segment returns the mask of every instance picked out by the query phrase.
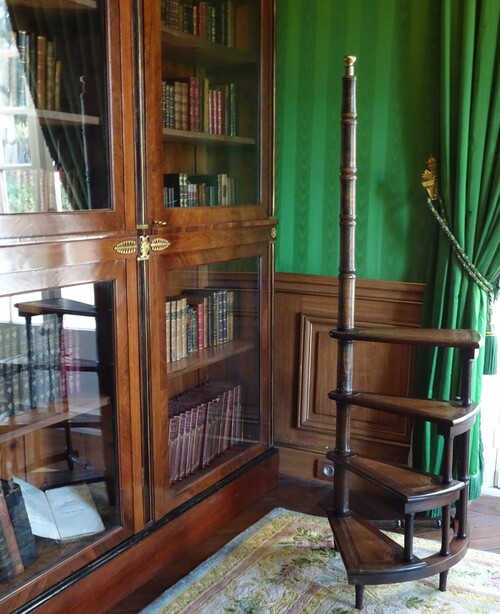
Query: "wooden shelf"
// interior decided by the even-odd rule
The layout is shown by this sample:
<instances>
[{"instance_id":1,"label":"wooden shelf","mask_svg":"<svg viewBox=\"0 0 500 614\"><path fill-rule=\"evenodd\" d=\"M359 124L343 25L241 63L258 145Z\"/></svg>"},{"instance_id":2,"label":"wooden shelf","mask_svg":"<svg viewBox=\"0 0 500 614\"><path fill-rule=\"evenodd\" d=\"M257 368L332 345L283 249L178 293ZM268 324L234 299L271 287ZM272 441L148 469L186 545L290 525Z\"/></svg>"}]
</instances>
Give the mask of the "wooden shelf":
<instances>
[{"instance_id":1,"label":"wooden shelf","mask_svg":"<svg viewBox=\"0 0 500 614\"><path fill-rule=\"evenodd\" d=\"M167 372L169 376L182 375L190 372L210 365L245 352L249 351L254 348L254 344L250 342L234 341L230 341L211 348L207 348L196 353L190 355L178 361L167 364Z\"/></svg>"},{"instance_id":2,"label":"wooden shelf","mask_svg":"<svg viewBox=\"0 0 500 614\"><path fill-rule=\"evenodd\" d=\"M89 317L96 317L97 313L95 306L70 299L59 297L19 303L15 304L19 311L19 315L23 317L40 315L44 314L75 315Z\"/></svg>"},{"instance_id":3,"label":"wooden shelf","mask_svg":"<svg viewBox=\"0 0 500 614\"><path fill-rule=\"evenodd\" d=\"M256 140L252 138L248 137L220 135L182 130L178 130L170 128L163 128L163 137L175 142L184 142L194 144L209 144L229 146L252 146L256 145Z\"/></svg>"},{"instance_id":4,"label":"wooden shelf","mask_svg":"<svg viewBox=\"0 0 500 614\"><path fill-rule=\"evenodd\" d=\"M14 415L0 419L0 443L9 441L13 439L52 425L69 420L107 406L111 401L108 396L97 396L99 397L70 399L70 401L64 401L56 402L51 405L33 409L29 409L24 412L12 414Z\"/></svg>"},{"instance_id":5,"label":"wooden shelf","mask_svg":"<svg viewBox=\"0 0 500 614\"><path fill-rule=\"evenodd\" d=\"M41 109L30 107L8 107L4 106L0 108L0 115L11 115L31 117L36 117L45 124L54 126L75 125L81 125L82 123L86 125L100 125L100 118L95 116L86 115Z\"/></svg>"},{"instance_id":6,"label":"wooden shelf","mask_svg":"<svg viewBox=\"0 0 500 614\"><path fill-rule=\"evenodd\" d=\"M97 0L11 0L8 4L12 7L19 7L36 9L51 10L59 9L60 10L89 10L87 9L96 10L97 8Z\"/></svg>"},{"instance_id":7,"label":"wooden shelf","mask_svg":"<svg viewBox=\"0 0 500 614\"><path fill-rule=\"evenodd\" d=\"M248 53L209 41L205 39L174 29L162 26L162 50L169 59L178 60L184 63L192 63L198 66L210 67L225 66L242 66L255 64L258 60L257 54L252 53Z\"/></svg>"},{"instance_id":8,"label":"wooden shelf","mask_svg":"<svg viewBox=\"0 0 500 614\"><path fill-rule=\"evenodd\" d=\"M257 442L248 443L244 442L238 442L217 456L205 467L201 467L191 474L171 484L171 487L176 496L184 490L188 488L194 483L202 477L210 472L218 469L226 463L239 457L245 451L256 445Z\"/></svg>"}]
</instances>

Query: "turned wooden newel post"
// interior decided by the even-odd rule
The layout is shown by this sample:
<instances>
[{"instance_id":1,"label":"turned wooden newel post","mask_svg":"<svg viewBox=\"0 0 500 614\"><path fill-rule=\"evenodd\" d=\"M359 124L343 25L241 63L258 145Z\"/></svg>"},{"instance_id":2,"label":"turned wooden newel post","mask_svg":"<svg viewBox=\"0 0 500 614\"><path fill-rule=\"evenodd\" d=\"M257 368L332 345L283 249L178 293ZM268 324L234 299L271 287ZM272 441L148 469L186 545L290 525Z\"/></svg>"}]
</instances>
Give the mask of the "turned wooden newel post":
<instances>
[{"instance_id":1,"label":"turned wooden newel post","mask_svg":"<svg viewBox=\"0 0 500 614\"><path fill-rule=\"evenodd\" d=\"M339 286L337 329L345 331L354 328L355 278L355 235L356 213L356 80L354 73L354 65L356 58L352 56L345 56L345 73L343 77L343 87L341 125L340 205L340 258L338 282ZM353 342L340 339L338 344L337 391L346 394L352 393ZM351 404L338 400L337 405L336 432L336 452L345 456L350 453L350 424ZM337 465L334 486L334 511L340 515L349 511L348 497L349 488L348 473Z\"/></svg>"}]
</instances>

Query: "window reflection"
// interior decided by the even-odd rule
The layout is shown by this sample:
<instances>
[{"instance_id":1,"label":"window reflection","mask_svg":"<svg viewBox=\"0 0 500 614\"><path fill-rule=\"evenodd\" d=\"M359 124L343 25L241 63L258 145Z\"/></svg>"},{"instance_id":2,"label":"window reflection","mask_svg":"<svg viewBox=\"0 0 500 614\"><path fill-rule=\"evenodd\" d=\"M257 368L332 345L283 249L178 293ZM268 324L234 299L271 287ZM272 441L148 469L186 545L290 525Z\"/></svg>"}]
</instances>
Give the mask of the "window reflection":
<instances>
[{"instance_id":1,"label":"window reflection","mask_svg":"<svg viewBox=\"0 0 500 614\"><path fill-rule=\"evenodd\" d=\"M103 43L98 10L75 4L75 10L64 13L62 8L51 10L49 14L38 7L28 8L17 3L0 1L0 214L76 211L108 207L107 163L103 114ZM92 52L89 57L83 57L84 48L72 44L75 31Z\"/></svg>"}]
</instances>

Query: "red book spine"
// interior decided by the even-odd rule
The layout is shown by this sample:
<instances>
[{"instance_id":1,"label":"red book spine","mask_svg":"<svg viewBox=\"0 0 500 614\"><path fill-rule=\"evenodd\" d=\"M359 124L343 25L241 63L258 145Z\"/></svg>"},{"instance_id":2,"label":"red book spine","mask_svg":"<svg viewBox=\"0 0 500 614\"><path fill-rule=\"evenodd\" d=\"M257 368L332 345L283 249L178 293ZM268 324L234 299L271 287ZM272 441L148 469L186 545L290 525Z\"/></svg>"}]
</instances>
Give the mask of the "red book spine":
<instances>
[{"instance_id":1,"label":"red book spine","mask_svg":"<svg viewBox=\"0 0 500 614\"><path fill-rule=\"evenodd\" d=\"M189 77L189 114L188 129L191 131L198 132L200 131L199 120L200 115L199 108L199 80L195 77Z\"/></svg>"}]
</instances>

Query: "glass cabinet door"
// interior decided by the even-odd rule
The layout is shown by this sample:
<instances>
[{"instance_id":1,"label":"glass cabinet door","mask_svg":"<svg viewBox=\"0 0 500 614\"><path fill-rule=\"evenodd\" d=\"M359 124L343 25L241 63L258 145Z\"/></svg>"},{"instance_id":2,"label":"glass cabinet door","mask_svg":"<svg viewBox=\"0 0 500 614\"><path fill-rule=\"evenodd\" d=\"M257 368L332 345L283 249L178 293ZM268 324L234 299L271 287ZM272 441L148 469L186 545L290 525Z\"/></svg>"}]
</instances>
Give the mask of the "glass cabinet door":
<instances>
[{"instance_id":1,"label":"glass cabinet door","mask_svg":"<svg viewBox=\"0 0 500 614\"><path fill-rule=\"evenodd\" d=\"M146 108L149 115L158 115L149 120L149 144L161 134L160 156L162 184L157 187L163 198L155 202L155 219L187 223L203 218L210 207L210 219L240 219L241 215L266 216L268 212L263 199L263 183L269 179L270 160L264 157L270 150L268 137L269 115L262 105L270 99L270 83L262 73L262 58L268 42L262 32L261 2L254 0L215 2L188 2L157 0L156 6L160 5L160 41L161 57L159 63L146 66ZM234 209L242 205L255 209L243 214Z\"/></svg>"},{"instance_id":2,"label":"glass cabinet door","mask_svg":"<svg viewBox=\"0 0 500 614\"><path fill-rule=\"evenodd\" d=\"M268 443L266 411L262 380L267 363L262 361L262 292L266 255L255 247L239 257L218 261L215 255L205 264L165 271L158 268L154 274L155 300L154 339L152 343L152 354L155 358L152 376L158 387L152 425L157 456L154 466L156 486L160 485L156 502L163 513L198 492L205 489L261 452ZM166 448L168 460L159 461Z\"/></svg>"},{"instance_id":3,"label":"glass cabinet door","mask_svg":"<svg viewBox=\"0 0 500 614\"><path fill-rule=\"evenodd\" d=\"M4 236L57 233L87 229L90 221L100 226L116 226L122 223L113 212L113 181L109 180L113 161L119 166L118 147L113 154L111 134L118 135L121 113L112 113L112 100L108 83L113 76L113 87L120 91L116 52L109 48L106 25L107 13L118 3L93 0L0 0L0 233ZM116 27L114 46L120 44L120 32ZM23 214L24 224L16 224L12 219ZM85 218L69 215L69 213L83 213ZM96 212L106 212L106 218L100 217Z\"/></svg>"},{"instance_id":4,"label":"glass cabinet door","mask_svg":"<svg viewBox=\"0 0 500 614\"><path fill-rule=\"evenodd\" d=\"M28 582L37 582L43 574L50 573L51 582L44 578L44 588L85 564L132 532L130 498L122 484L123 467L131 465L125 458L128 444L126 424L128 382L123 382L117 391L117 365L128 355L123 341L119 343L127 317L118 297L124 290L124 263L120 267L96 266L94 279L88 277L88 267L71 268L71 285L63 282L69 278L56 270L38 275L22 274L0 276L0 520L0 600ZM72 565L56 565L67 558L72 558ZM26 291L26 281L30 281L31 289Z\"/></svg>"}]
</instances>

